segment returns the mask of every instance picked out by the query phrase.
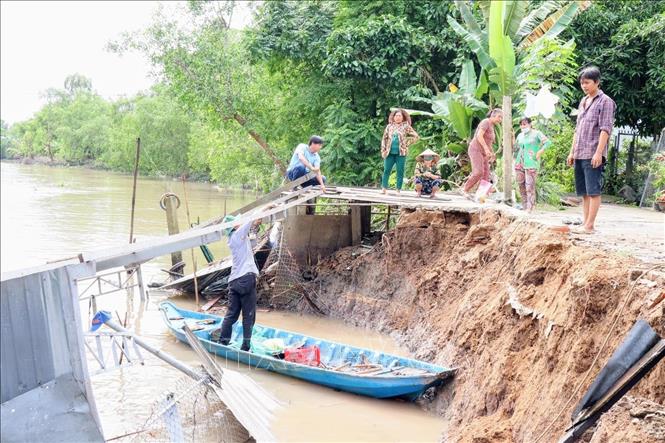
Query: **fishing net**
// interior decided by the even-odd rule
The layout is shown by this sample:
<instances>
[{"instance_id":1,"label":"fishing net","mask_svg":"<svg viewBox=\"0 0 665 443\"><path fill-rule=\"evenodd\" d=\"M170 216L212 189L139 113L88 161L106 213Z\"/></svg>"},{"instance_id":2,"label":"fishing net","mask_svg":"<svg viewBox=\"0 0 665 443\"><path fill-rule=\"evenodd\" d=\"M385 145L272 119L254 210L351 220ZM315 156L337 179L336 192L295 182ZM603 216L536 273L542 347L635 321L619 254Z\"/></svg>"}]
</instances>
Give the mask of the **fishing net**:
<instances>
[{"instance_id":1,"label":"fishing net","mask_svg":"<svg viewBox=\"0 0 665 443\"><path fill-rule=\"evenodd\" d=\"M130 441L138 442L246 442L250 437L247 431L226 406L207 382L207 378L197 381L185 376L177 380L172 388L164 391L152 406L152 412L143 427L138 432L134 434Z\"/></svg>"},{"instance_id":2,"label":"fishing net","mask_svg":"<svg viewBox=\"0 0 665 443\"><path fill-rule=\"evenodd\" d=\"M318 292L314 290L306 283L313 278L310 270L301 267L288 245L284 235L284 230L280 228L279 232L275 236L272 248L260 277L259 288L267 296L269 304L286 308L292 308L305 301L315 312L323 314L326 308L318 299Z\"/></svg>"}]
</instances>

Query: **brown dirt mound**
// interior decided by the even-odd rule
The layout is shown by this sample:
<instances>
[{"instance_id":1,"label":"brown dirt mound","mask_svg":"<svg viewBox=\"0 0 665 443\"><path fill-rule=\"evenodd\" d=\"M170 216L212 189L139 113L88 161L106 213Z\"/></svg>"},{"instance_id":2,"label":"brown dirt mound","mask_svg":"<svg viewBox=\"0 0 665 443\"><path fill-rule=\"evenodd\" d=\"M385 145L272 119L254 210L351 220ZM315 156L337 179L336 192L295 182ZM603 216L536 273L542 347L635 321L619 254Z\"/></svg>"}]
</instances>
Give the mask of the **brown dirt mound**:
<instances>
[{"instance_id":1,"label":"brown dirt mound","mask_svg":"<svg viewBox=\"0 0 665 443\"><path fill-rule=\"evenodd\" d=\"M664 303L648 309L665 285L663 275L653 271L640 280L600 358L579 393L573 393L591 365L633 280L645 266L634 259L572 244L568 236L528 222L512 221L495 211L476 214L418 211L402 215L397 227L369 252L348 247L318 264L318 277L313 283L328 313L354 324L388 332L410 347L417 358L460 368L453 382L446 386L431 406L449 420L444 442L532 442L556 416L570 397L575 395L549 433L541 441L556 441L568 423L572 410L599 370L637 318L646 318L661 335L665 335ZM665 364L660 364L630 392L662 404L665 400Z\"/></svg>"}]
</instances>

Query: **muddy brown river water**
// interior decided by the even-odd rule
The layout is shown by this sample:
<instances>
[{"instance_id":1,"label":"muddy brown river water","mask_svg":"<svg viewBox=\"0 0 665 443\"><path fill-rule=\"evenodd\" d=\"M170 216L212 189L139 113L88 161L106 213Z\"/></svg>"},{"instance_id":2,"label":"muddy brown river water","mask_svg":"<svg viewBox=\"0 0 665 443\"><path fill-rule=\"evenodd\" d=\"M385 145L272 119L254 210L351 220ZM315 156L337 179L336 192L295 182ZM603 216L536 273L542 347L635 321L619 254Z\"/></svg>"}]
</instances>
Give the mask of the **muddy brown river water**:
<instances>
[{"instance_id":1,"label":"muddy brown river water","mask_svg":"<svg viewBox=\"0 0 665 443\"><path fill-rule=\"evenodd\" d=\"M80 252L126 243L128 239L132 179L128 176L109 172L74 168L62 168L1 162L1 242L1 271L43 264L47 261L74 255ZM424 411L417 405L399 401L377 400L340 392L269 372L219 360L221 365L242 371L286 405L277 415L272 431L280 441L327 442L359 442L438 441L445 425L443 420ZM92 380L105 437L109 439L137 430L148 418L157 399L182 376L179 372L152 357L146 357L144 366L137 365L95 375ZM355 328L335 320L285 312L258 312L256 322L337 341L407 356L408 352L389 337L370 330ZM117 312L123 319L127 310L131 326L152 344L194 366L199 362L190 348L176 342L163 323L157 304L167 296L154 291L146 304L140 304L137 297L128 301L122 292L99 297L98 308ZM168 190L183 196L182 184L176 181L139 179L137 196L135 230L138 241L166 234L165 214L158 206L159 197ZM203 221L223 213L225 202L228 212L254 200L253 193L224 192L209 184L189 182L187 190L192 218ZM170 257L161 257L143 265L146 283L165 279L161 268L169 267ZM186 297L171 297L172 302L193 309L194 303ZM224 244L210 245L214 255L220 257L228 253ZM91 315L86 301L81 304L82 320L87 323ZM179 212L180 228L187 226L184 205ZM190 251L182 255L192 271ZM198 250L196 254L199 266L204 260ZM90 367L94 370L94 361L89 361Z\"/></svg>"}]
</instances>

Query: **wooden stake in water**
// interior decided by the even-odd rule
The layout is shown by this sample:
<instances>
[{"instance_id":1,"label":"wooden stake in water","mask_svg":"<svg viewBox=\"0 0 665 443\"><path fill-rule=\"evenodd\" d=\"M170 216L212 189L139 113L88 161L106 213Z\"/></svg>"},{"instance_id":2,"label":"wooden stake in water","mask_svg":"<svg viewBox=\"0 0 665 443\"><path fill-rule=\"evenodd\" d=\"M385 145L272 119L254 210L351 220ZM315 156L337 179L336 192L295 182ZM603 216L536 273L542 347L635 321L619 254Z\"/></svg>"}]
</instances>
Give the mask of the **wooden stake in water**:
<instances>
[{"instance_id":1,"label":"wooden stake in water","mask_svg":"<svg viewBox=\"0 0 665 443\"><path fill-rule=\"evenodd\" d=\"M193 263L194 277L195 299L197 312L199 309L199 302L198 281L196 273L197 273L197 265L195 256L194 249L191 249L192 259ZM190 216L186 186L186 179L184 173L182 176L183 189L183 193L185 202L186 213L188 226L191 227Z\"/></svg>"},{"instance_id":2,"label":"wooden stake in water","mask_svg":"<svg viewBox=\"0 0 665 443\"><path fill-rule=\"evenodd\" d=\"M129 243L133 243L134 216L135 210L135 206L137 183L137 179L139 162L140 154L140 138L136 138L136 149L135 164L133 176L133 186L131 206L130 226Z\"/></svg>"}]
</instances>

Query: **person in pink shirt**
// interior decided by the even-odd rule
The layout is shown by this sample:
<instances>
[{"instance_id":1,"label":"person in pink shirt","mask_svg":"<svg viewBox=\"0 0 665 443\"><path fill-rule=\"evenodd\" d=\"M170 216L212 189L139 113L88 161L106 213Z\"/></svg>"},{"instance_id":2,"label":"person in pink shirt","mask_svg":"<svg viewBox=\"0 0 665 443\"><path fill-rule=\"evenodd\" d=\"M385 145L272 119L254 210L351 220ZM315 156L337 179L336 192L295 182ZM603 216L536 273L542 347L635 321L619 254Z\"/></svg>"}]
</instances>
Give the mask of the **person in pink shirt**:
<instances>
[{"instance_id":1,"label":"person in pink shirt","mask_svg":"<svg viewBox=\"0 0 665 443\"><path fill-rule=\"evenodd\" d=\"M490 164L497 159L492 148L495 139L494 126L500 124L502 120L503 114L501 108L495 108L488 113L487 117L480 122L477 127L473 138L469 144L468 153L471 161L472 171L463 187L463 193L468 196L469 191L482 180L490 181Z\"/></svg>"}]
</instances>

